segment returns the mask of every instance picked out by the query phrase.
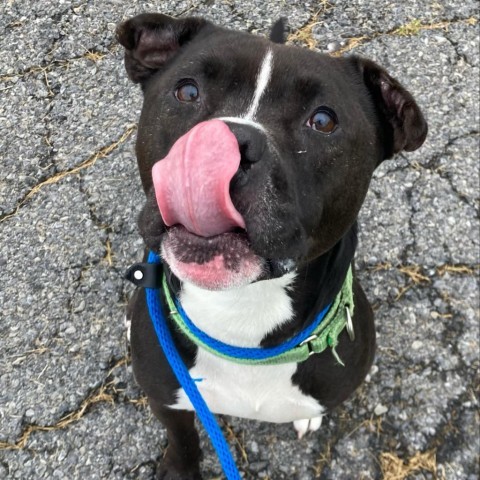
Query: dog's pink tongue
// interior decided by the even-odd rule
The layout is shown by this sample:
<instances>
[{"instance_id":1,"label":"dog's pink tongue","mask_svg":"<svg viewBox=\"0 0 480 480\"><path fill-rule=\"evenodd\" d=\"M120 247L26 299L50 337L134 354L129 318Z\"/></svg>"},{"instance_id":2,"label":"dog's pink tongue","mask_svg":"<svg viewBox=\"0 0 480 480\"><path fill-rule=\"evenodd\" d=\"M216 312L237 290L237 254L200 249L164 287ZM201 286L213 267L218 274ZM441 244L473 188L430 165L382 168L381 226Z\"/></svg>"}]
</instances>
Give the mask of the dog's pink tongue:
<instances>
[{"instance_id":1,"label":"dog's pink tongue","mask_svg":"<svg viewBox=\"0 0 480 480\"><path fill-rule=\"evenodd\" d=\"M219 120L210 120L197 125L176 141L165 158L155 164L152 170L153 182L158 206L165 224L169 226L181 224L194 234L206 237L217 235L228 231L235 227L245 228L244 220L232 203L229 192L230 182L240 166L240 154L237 139L225 123Z\"/></svg>"}]
</instances>

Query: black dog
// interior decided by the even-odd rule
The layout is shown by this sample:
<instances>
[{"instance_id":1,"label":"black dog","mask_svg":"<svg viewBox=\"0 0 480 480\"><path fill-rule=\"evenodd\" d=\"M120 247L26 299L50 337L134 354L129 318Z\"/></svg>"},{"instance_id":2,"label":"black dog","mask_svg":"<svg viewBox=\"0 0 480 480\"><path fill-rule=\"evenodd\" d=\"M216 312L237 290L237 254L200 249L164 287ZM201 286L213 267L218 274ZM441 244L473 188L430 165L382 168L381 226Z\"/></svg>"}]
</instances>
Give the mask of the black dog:
<instances>
[{"instance_id":1,"label":"black dog","mask_svg":"<svg viewBox=\"0 0 480 480\"><path fill-rule=\"evenodd\" d=\"M211 336L230 345L265 348L279 345L310 325L322 309L331 304L341 330L327 336L328 345L318 349L313 337L299 345L303 359L270 365L243 365L214 355L171 327L179 351L213 413L277 422L293 421L299 436L320 426L322 415L343 401L363 382L374 357L375 337L372 310L357 280L349 281L357 240L356 219L376 167L397 152L419 149L427 135L427 125L413 97L377 64L358 57L334 58L284 44L281 25L274 28L270 39L220 28L200 18L175 19L159 14L142 14L118 27L118 39L125 49L125 64L130 80L141 85L145 97L137 139L138 164L147 200L138 223L147 248L162 255L169 289L194 324ZM191 403L178 383L159 346L147 310L143 288L138 290L131 300L127 315L132 321L131 347L134 375L148 397L153 412L167 428L169 446L157 475L162 479L199 479L200 450Z\"/></svg>"}]
</instances>

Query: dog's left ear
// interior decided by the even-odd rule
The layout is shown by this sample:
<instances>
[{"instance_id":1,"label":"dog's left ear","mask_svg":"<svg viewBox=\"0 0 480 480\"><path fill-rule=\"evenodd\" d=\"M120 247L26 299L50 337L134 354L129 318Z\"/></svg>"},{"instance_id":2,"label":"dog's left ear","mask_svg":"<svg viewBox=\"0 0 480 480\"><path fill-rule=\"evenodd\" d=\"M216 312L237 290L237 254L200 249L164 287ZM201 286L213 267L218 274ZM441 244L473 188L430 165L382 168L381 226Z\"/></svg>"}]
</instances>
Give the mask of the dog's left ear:
<instances>
[{"instance_id":1,"label":"dog's left ear","mask_svg":"<svg viewBox=\"0 0 480 480\"><path fill-rule=\"evenodd\" d=\"M428 130L427 123L420 109L412 96L397 80L392 77L382 68L372 61L355 56L355 60L363 76L364 81L371 94L380 117L381 126L384 130L385 150L385 159L403 150L408 151L413 151L419 148L425 140Z\"/></svg>"},{"instance_id":2,"label":"dog's left ear","mask_svg":"<svg viewBox=\"0 0 480 480\"><path fill-rule=\"evenodd\" d=\"M192 17L177 19L161 14L141 14L126 21L118 26L116 32L117 40L125 49L125 65L129 78L136 83L142 83L164 66L167 62L177 54L181 47L190 41L208 22L200 18Z\"/></svg>"}]
</instances>

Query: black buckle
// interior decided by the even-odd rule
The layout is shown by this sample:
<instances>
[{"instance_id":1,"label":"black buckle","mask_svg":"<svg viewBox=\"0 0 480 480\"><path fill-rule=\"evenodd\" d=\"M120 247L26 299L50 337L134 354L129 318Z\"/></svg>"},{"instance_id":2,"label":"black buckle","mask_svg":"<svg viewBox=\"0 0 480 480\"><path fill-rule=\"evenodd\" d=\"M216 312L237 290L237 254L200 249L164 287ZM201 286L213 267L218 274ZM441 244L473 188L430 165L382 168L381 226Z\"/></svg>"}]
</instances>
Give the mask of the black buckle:
<instances>
[{"instance_id":1,"label":"black buckle","mask_svg":"<svg viewBox=\"0 0 480 480\"><path fill-rule=\"evenodd\" d=\"M162 283L162 264L158 263L137 263L130 267L125 274L125 278L137 286L154 289L160 288Z\"/></svg>"}]
</instances>

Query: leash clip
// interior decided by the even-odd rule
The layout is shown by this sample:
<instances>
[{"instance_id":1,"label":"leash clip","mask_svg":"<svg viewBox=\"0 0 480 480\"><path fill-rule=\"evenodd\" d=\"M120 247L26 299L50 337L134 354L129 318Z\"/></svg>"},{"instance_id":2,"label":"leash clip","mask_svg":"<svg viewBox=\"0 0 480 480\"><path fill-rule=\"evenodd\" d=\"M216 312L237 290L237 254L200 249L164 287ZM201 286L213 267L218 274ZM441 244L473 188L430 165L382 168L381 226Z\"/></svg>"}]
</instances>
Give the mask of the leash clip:
<instances>
[{"instance_id":1,"label":"leash clip","mask_svg":"<svg viewBox=\"0 0 480 480\"><path fill-rule=\"evenodd\" d=\"M346 307L345 305L347 319L346 324L346 329L348 334L351 341L355 341L355 334L352 320L349 307L347 304Z\"/></svg>"}]
</instances>

